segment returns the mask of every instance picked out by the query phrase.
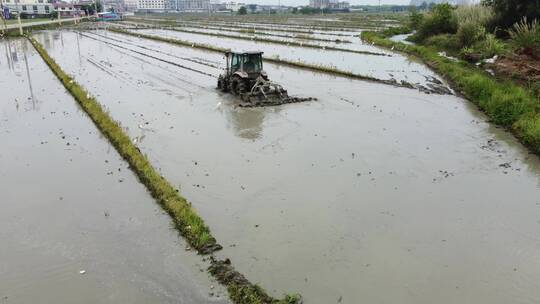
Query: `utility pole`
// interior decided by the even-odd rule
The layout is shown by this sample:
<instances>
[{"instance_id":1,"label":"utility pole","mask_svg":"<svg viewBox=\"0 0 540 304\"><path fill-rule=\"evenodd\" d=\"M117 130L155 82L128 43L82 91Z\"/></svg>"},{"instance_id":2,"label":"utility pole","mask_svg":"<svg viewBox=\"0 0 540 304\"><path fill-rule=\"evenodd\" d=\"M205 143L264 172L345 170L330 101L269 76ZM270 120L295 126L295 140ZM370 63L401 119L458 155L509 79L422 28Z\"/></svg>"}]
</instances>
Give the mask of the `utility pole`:
<instances>
[{"instance_id":1,"label":"utility pole","mask_svg":"<svg viewBox=\"0 0 540 304\"><path fill-rule=\"evenodd\" d=\"M20 35L23 35L23 32L21 20L20 16L21 14L19 7L19 5L20 1L17 0L17 14L19 29Z\"/></svg>"},{"instance_id":2,"label":"utility pole","mask_svg":"<svg viewBox=\"0 0 540 304\"><path fill-rule=\"evenodd\" d=\"M3 34L7 34L7 24L4 17L4 11L3 0L0 0L0 4L1 16L4 27L4 29L2 31Z\"/></svg>"}]
</instances>

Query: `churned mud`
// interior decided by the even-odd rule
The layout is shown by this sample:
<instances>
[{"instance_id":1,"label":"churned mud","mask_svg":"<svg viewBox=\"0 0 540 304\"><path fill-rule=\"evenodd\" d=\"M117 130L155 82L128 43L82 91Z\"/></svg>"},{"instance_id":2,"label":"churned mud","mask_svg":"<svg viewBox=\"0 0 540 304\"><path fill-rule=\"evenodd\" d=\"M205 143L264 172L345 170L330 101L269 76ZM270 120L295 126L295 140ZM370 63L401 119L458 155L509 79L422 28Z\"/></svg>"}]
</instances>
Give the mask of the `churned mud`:
<instances>
[{"instance_id":1,"label":"churned mud","mask_svg":"<svg viewBox=\"0 0 540 304\"><path fill-rule=\"evenodd\" d=\"M540 281L540 267L536 261L540 251L540 161L521 146L510 134L493 126L465 100L449 95L428 95L417 91L355 80L265 63L270 78L284 85L292 95L317 97L317 101L262 108L240 108L235 97L215 91L216 77L223 59L220 54L108 32L98 31L79 34L72 32L46 32L35 34L62 68L97 97L169 181L177 185L200 213L224 248L216 258L230 258L236 269L252 282L261 284L273 297L288 292L300 292L307 303L536 303L540 297L536 282Z\"/></svg>"},{"instance_id":2,"label":"churned mud","mask_svg":"<svg viewBox=\"0 0 540 304\"><path fill-rule=\"evenodd\" d=\"M155 203L124 162L80 109L26 39L0 40L0 89L2 93L0 108L0 164L0 190L0 244L0 303L179 303L228 303L226 291L207 276L206 268L210 265L194 253L170 226L170 219ZM50 39L59 39L61 35L53 34Z\"/></svg>"}]
</instances>

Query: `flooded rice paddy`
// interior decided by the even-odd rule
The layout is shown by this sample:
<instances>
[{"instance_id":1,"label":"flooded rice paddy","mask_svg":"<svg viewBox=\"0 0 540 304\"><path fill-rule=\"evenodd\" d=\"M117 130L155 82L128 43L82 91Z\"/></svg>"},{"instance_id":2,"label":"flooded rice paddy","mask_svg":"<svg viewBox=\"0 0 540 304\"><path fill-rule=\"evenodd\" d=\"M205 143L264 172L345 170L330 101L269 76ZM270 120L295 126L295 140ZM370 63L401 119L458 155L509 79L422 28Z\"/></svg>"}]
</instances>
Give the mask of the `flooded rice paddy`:
<instances>
[{"instance_id":1,"label":"flooded rice paddy","mask_svg":"<svg viewBox=\"0 0 540 304\"><path fill-rule=\"evenodd\" d=\"M180 303L224 303L228 303L226 293L202 271L208 266L195 253L185 250L186 244L170 226L170 217L163 213L116 152L100 134L89 119L80 109L26 39L0 40L0 90L2 94L0 109L0 244L0 303ZM53 39L61 37L57 33Z\"/></svg>"},{"instance_id":2,"label":"flooded rice paddy","mask_svg":"<svg viewBox=\"0 0 540 304\"><path fill-rule=\"evenodd\" d=\"M236 39L232 38L216 37L198 34L158 29L142 29L137 31L141 33L182 40L191 42L208 44L223 48L238 50L250 50L254 49L264 51L265 56L283 59L334 68L341 70L351 72L360 75L368 76L383 80L395 80L399 82L404 81L409 83L425 85L439 78L436 74L420 63L412 61L404 55L394 54L390 57L359 54L339 51L315 49L302 47ZM373 50L371 46L366 46L366 50L370 49Z\"/></svg>"},{"instance_id":3,"label":"flooded rice paddy","mask_svg":"<svg viewBox=\"0 0 540 304\"><path fill-rule=\"evenodd\" d=\"M233 97L215 90L216 78L223 60L221 54L102 31L45 31L34 35L63 69L96 96L170 182L177 185L202 216L224 248L218 255L230 258L238 270L276 296L289 292L300 292L308 303L537 303L540 299L537 283L540 279L540 160L528 152L508 133L489 124L485 116L460 97L446 95L429 95L413 90L354 80L266 63L265 68L271 78L287 87L290 94L317 97L318 101L274 107L241 109ZM374 63L378 57L355 55L346 61L351 67L387 78L389 67L401 77L419 79L433 73L419 64L402 61ZM258 47L269 53L321 61L333 58L305 48L282 49L234 41L244 48ZM227 47L233 45L229 39L156 30L144 30L153 34ZM151 269L155 279L163 279L159 269ZM155 206L145 200L140 207L154 210ZM96 165L88 164L90 174L98 169ZM156 212L154 221L166 223Z\"/></svg>"}]
</instances>

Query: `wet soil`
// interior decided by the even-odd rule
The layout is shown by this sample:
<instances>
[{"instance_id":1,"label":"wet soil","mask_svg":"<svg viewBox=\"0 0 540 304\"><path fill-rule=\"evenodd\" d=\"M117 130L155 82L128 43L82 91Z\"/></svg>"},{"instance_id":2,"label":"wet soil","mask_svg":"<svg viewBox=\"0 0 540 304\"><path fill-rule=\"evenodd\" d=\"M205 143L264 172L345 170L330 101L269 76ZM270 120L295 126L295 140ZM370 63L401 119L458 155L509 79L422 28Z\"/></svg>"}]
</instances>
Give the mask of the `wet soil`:
<instances>
[{"instance_id":1,"label":"wet soil","mask_svg":"<svg viewBox=\"0 0 540 304\"><path fill-rule=\"evenodd\" d=\"M428 95L412 90L353 80L270 64L264 66L271 78L286 86L290 94L318 97L317 101L262 108L240 108L234 97L215 91L215 77L187 70L166 62L171 61L215 76L219 71L210 65L223 61L219 54L111 33L44 32L36 35L59 64L94 94L123 126L169 181L177 185L210 226L214 235L224 247L218 258L230 258L237 270L275 296L288 292L300 292L308 303L515 303L536 303L540 297L536 282L540 281L540 267L536 261L540 251L540 161L520 145L512 135L489 124L485 116L464 100L455 96Z\"/></svg>"},{"instance_id":2,"label":"wet soil","mask_svg":"<svg viewBox=\"0 0 540 304\"><path fill-rule=\"evenodd\" d=\"M78 107L26 39L0 40L0 89L3 95L0 107L0 164L0 244L0 303L228 303L226 292L207 275L206 268L210 265L191 251L186 251L186 244L171 226L169 216L163 213L116 152L99 133L90 120Z\"/></svg>"},{"instance_id":3,"label":"wet soil","mask_svg":"<svg viewBox=\"0 0 540 304\"><path fill-rule=\"evenodd\" d=\"M491 68L498 74L521 81L528 84L535 82L540 82L540 61L537 55L524 53L517 53L510 56L503 56L499 58L492 64L488 64L488 67Z\"/></svg>"}]
</instances>

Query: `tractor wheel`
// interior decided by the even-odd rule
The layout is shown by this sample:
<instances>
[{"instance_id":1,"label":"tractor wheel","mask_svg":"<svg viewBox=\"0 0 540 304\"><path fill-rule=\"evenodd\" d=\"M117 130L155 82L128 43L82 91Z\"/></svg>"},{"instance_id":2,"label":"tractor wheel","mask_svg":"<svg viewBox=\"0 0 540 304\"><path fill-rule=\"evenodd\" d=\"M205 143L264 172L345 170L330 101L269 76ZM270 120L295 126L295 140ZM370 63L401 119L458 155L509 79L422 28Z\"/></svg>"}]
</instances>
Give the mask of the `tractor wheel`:
<instances>
[{"instance_id":1,"label":"tractor wheel","mask_svg":"<svg viewBox=\"0 0 540 304\"><path fill-rule=\"evenodd\" d=\"M222 90L223 87L223 83L221 75L218 77L217 84L217 89Z\"/></svg>"},{"instance_id":2,"label":"tractor wheel","mask_svg":"<svg viewBox=\"0 0 540 304\"><path fill-rule=\"evenodd\" d=\"M218 78L217 85L217 89L221 90L223 92L227 92L229 88L228 89L228 85L224 78L223 78L221 74Z\"/></svg>"},{"instance_id":3,"label":"tractor wheel","mask_svg":"<svg viewBox=\"0 0 540 304\"><path fill-rule=\"evenodd\" d=\"M243 79L238 76L235 76L232 81L231 84L231 92L236 95L240 95L247 92L247 88L246 83Z\"/></svg>"}]
</instances>

